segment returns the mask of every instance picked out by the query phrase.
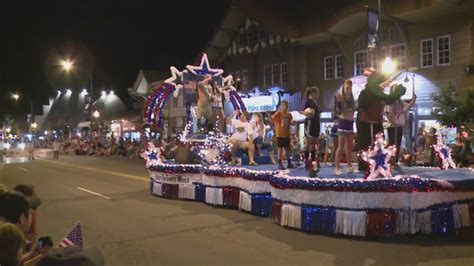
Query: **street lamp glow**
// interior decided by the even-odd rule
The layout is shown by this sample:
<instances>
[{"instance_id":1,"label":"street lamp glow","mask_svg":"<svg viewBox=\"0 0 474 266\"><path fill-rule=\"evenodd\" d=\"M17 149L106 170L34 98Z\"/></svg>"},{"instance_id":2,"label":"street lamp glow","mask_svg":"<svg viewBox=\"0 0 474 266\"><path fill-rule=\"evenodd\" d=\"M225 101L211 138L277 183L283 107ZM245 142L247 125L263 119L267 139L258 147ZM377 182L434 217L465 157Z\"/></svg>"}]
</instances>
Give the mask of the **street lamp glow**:
<instances>
[{"instance_id":1,"label":"street lamp glow","mask_svg":"<svg viewBox=\"0 0 474 266\"><path fill-rule=\"evenodd\" d=\"M13 95L12 93L12 97L16 102L20 97L21 96L17 93L14 93Z\"/></svg>"},{"instance_id":2,"label":"street lamp glow","mask_svg":"<svg viewBox=\"0 0 474 266\"><path fill-rule=\"evenodd\" d=\"M110 92L111 95L114 95L114 91L112 89Z\"/></svg>"},{"instance_id":3,"label":"street lamp glow","mask_svg":"<svg viewBox=\"0 0 474 266\"><path fill-rule=\"evenodd\" d=\"M58 96L62 93L61 92L59 89L57 92Z\"/></svg>"},{"instance_id":4,"label":"street lamp glow","mask_svg":"<svg viewBox=\"0 0 474 266\"><path fill-rule=\"evenodd\" d=\"M65 70L67 72L71 71L71 70L73 67L73 62L69 60L62 60L61 64L64 71Z\"/></svg>"},{"instance_id":5,"label":"street lamp glow","mask_svg":"<svg viewBox=\"0 0 474 266\"><path fill-rule=\"evenodd\" d=\"M393 61L388 57L386 57L382 65L382 72L386 74L390 74L394 72L395 69L395 65Z\"/></svg>"},{"instance_id":6,"label":"street lamp glow","mask_svg":"<svg viewBox=\"0 0 474 266\"><path fill-rule=\"evenodd\" d=\"M68 94L72 93L71 89L67 89L66 91Z\"/></svg>"},{"instance_id":7,"label":"street lamp glow","mask_svg":"<svg viewBox=\"0 0 474 266\"><path fill-rule=\"evenodd\" d=\"M95 112L94 110L93 117L95 118L99 118L100 117L100 113L96 110Z\"/></svg>"},{"instance_id":8,"label":"street lamp glow","mask_svg":"<svg viewBox=\"0 0 474 266\"><path fill-rule=\"evenodd\" d=\"M103 90L101 93L102 96L105 96L106 95L106 91Z\"/></svg>"},{"instance_id":9,"label":"street lamp glow","mask_svg":"<svg viewBox=\"0 0 474 266\"><path fill-rule=\"evenodd\" d=\"M31 125L32 130L33 129L36 129L37 127L37 123L35 122L34 121Z\"/></svg>"},{"instance_id":10,"label":"street lamp glow","mask_svg":"<svg viewBox=\"0 0 474 266\"><path fill-rule=\"evenodd\" d=\"M88 92L86 91L88 90L84 89L82 91L83 94L86 94Z\"/></svg>"}]
</instances>

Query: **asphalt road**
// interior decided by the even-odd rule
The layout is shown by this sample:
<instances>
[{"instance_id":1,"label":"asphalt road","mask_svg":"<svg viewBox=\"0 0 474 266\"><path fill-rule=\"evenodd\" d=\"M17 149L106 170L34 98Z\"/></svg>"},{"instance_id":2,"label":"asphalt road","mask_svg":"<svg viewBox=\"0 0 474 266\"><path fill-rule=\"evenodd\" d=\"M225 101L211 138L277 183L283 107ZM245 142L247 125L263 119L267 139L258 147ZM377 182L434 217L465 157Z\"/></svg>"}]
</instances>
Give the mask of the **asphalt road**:
<instances>
[{"instance_id":1,"label":"asphalt road","mask_svg":"<svg viewBox=\"0 0 474 266\"><path fill-rule=\"evenodd\" d=\"M81 221L85 246L97 246L103 251L107 265L119 266L124 265L474 265L474 230L463 231L459 236L437 237L406 237L386 240L364 239L318 235L312 235L278 226L269 219L254 216L234 210L213 207L197 202L161 199L150 195L146 169L140 160L112 159L61 156L60 160L39 160L21 163L0 164L0 182L10 187L20 183L34 183L43 202L38 211L38 220L40 235L50 235L58 243L77 221Z\"/></svg>"}]
</instances>

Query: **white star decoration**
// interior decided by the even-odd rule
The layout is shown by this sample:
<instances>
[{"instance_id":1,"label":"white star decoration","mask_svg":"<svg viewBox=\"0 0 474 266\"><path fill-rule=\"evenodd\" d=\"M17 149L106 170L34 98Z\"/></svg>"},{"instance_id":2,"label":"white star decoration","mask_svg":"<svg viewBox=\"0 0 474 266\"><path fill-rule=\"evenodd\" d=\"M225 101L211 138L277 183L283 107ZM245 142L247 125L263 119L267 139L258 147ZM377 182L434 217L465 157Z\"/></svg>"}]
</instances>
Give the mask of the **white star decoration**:
<instances>
[{"instance_id":1,"label":"white star decoration","mask_svg":"<svg viewBox=\"0 0 474 266\"><path fill-rule=\"evenodd\" d=\"M188 71L184 70L185 71L181 72L176 68L177 67L171 66L170 69L172 76L164 81L166 82L164 83L169 83L174 85L176 89L175 90L173 94L174 97L178 97L180 89L183 87L183 73Z\"/></svg>"},{"instance_id":2,"label":"white star decoration","mask_svg":"<svg viewBox=\"0 0 474 266\"><path fill-rule=\"evenodd\" d=\"M438 136L437 141L437 143L432 145L432 146L434 150L438 155L441 159L442 163L440 167L445 170L446 170L450 167L452 168L456 168L455 162L452 160L451 155L451 149L448 145L443 144L440 136Z\"/></svg>"},{"instance_id":3,"label":"white star decoration","mask_svg":"<svg viewBox=\"0 0 474 266\"><path fill-rule=\"evenodd\" d=\"M390 163L389 162L391 157L395 154L396 150L395 146L390 146L385 148L383 143L384 139L382 133L378 133L376 136L376 140L374 144L374 148L367 151L363 151L361 154L362 159L368 163L370 167L370 172L368 176L367 175L367 180L374 179L380 175L387 178L392 176L391 173Z\"/></svg>"},{"instance_id":4,"label":"white star decoration","mask_svg":"<svg viewBox=\"0 0 474 266\"><path fill-rule=\"evenodd\" d=\"M160 148L156 148L154 144L152 142L148 142L148 145L146 150L142 153L140 155L144 160L145 158L145 167L148 168L151 166L153 166L162 163L161 157L161 153L162 153Z\"/></svg>"},{"instance_id":5,"label":"white star decoration","mask_svg":"<svg viewBox=\"0 0 474 266\"><path fill-rule=\"evenodd\" d=\"M212 76L219 76L223 73L223 69L214 69L210 68L209 62L206 54L204 52L203 55L201 59L201 62L199 66L195 66L187 65L186 68L192 73L199 76L203 76L207 74L209 74Z\"/></svg>"}]
</instances>

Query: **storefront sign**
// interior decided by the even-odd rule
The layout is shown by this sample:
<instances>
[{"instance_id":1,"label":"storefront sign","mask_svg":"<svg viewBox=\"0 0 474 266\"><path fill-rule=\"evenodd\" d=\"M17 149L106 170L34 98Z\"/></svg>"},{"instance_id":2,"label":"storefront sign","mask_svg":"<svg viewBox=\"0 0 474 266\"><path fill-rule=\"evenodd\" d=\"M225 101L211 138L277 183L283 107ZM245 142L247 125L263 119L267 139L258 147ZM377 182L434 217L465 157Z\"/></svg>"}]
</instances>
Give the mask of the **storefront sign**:
<instances>
[{"instance_id":1,"label":"storefront sign","mask_svg":"<svg viewBox=\"0 0 474 266\"><path fill-rule=\"evenodd\" d=\"M242 98L243 101L246 107L248 112L252 113L253 112L258 112L275 111L279 102L279 95L275 93L269 96L257 96L249 98Z\"/></svg>"}]
</instances>

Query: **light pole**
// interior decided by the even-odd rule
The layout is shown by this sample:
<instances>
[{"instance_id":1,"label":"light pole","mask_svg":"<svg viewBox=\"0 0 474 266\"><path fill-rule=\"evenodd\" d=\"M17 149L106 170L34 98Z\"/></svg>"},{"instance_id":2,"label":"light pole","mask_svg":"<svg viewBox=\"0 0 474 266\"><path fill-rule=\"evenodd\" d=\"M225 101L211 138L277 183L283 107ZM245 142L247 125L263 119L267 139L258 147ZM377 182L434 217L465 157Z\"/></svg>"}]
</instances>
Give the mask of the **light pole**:
<instances>
[{"instance_id":1,"label":"light pole","mask_svg":"<svg viewBox=\"0 0 474 266\"><path fill-rule=\"evenodd\" d=\"M93 82L92 75L88 70L87 72L90 83L90 98L89 109L90 129L91 139L92 139L93 119L92 105L93 103ZM62 60L61 63L63 70L67 73L71 72L74 66L74 64L72 60L66 59L67 60Z\"/></svg>"},{"instance_id":2,"label":"light pole","mask_svg":"<svg viewBox=\"0 0 474 266\"><path fill-rule=\"evenodd\" d=\"M31 117L30 124L34 123L35 121L34 117L33 104L32 100L28 98L29 99L27 99L30 104L30 111ZM15 101L16 102L18 102L20 98L20 94L18 93L14 93L13 92L12 97Z\"/></svg>"}]
</instances>

